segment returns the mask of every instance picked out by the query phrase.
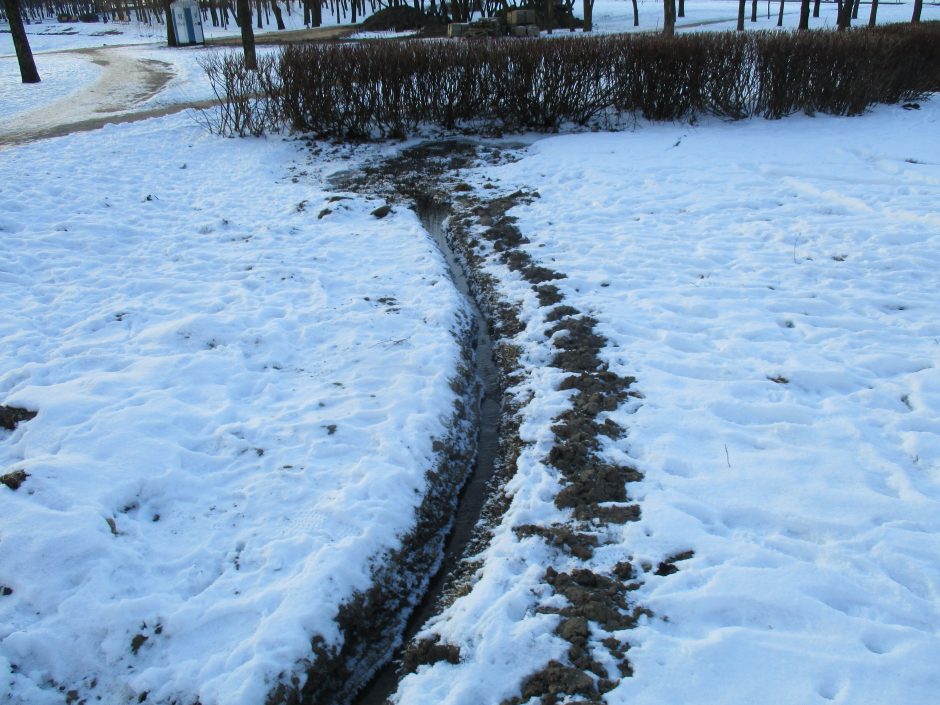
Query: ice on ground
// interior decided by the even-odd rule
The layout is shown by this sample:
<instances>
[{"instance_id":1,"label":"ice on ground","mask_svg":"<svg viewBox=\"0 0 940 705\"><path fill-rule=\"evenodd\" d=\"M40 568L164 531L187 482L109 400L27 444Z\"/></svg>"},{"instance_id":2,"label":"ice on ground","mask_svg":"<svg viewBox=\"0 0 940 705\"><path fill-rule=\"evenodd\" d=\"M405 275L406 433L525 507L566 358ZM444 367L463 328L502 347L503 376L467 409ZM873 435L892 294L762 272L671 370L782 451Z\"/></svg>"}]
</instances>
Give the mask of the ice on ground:
<instances>
[{"instance_id":1,"label":"ice on ground","mask_svg":"<svg viewBox=\"0 0 940 705\"><path fill-rule=\"evenodd\" d=\"M183 115L16 148L0 153L0 281L0 403L39 412L11 432L0 430L0 474L23 469L29 477L18 490L0 489L0 656L0 701L15 703L59 703L65 690L117 704L147 695L148 702L260 703L276 682L302 673L313 636L337 644L336 610L353 592L370 586L370 569L410 530L436 455L431 441L447 437L455 394L450 385L462 351L455 334L465 325L463 304L448 278L444 261L412 213L398 208L381 221L370 214L380 203L330 193L323 177L352 163L325 156L307 161L301 142L290 140L228 140L211 136Z\"/></svg>"},{"instance_id":2,"label":"ice on ground","mask_svg":"<svg viewBox=\"0 0 940 705\"><path fill-rule=\"evenodd\" d=\"M940 104L935 98L914 111L885 105L860 118L808 117L728 123L638 125L632 132L554 137L538 141L512 163L461 175L472 183L497 185L490 195L535 189L541 197L510 211L528 242L522 248L540 264L568 275L554 282L570 305L598 320L597 330L608 339L603 356L616 374L636 376L644 398L609 414L629 435L604 445L611 458L626 459L646 475L629 490L642 507L642 519L622 526L585 566L608 567L626 558L646 571L635 599L654 614L616 637L630 641L634 674L604 696L608 703L913 703L927 705L936 701L940 652L940 330L940 218L935 207L940 189ZM539 572L563 559L510 534L509 528L540 514L551 520L553 470L543 464L540 474L511 483L512 503L477 572L477 584L427 627L461 652L461 663L424 665L403 680L395 702L418 705L428 692L447 705L494 702L519 694L520 672L534 673L552 657L566 663L566 648L538 608L560 599L540 593ZM529 285L493 258L486 271L499 276L503 295L522 304L527 330L515 338L531 361L546 360L541 311ZM552 421L547 409L558 377L531 375L523 428L534 452L519 468L537 469L539 443ZM654 574L653 568L671 556L692 550L673 575Z\"/></svg>"}]
</instances>

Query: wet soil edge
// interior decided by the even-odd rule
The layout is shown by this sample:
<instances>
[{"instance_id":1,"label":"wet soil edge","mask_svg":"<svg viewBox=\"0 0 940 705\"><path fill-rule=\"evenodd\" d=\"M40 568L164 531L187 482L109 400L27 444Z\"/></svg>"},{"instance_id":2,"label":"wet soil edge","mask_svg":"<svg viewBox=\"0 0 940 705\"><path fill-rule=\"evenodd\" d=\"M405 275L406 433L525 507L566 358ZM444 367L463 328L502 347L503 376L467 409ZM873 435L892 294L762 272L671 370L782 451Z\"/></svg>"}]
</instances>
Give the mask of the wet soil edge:
<instances>
[{"instance_id":1,"label":"wet soil edge","mask_svg":"<svg viewBox=\"0 0 940 705\"><path fill-rule=\"evenodd\" d=\"M310 656L292 673L282 673L278 685L272 689L266 700L266 705L343 705L349 702L377 669L388 659L396 646L408 617L441 559L443 544L453 518L458 495L474 462L479 393L473 363L473 322L465 319L458 335L462 350L459 374L450 382L457 396L449 423L450 432L446 438L433 442L438 459L436 466L426 474L426 493L416 512L414 529L401 539L401 548L377 559L372 575L372 588L354 595L340 607L335 619L343 638L340 645L329 645L320 637L313 637ZM299 672L306 672L306 679L300 678Z\"/></svg>"}]
</instances>

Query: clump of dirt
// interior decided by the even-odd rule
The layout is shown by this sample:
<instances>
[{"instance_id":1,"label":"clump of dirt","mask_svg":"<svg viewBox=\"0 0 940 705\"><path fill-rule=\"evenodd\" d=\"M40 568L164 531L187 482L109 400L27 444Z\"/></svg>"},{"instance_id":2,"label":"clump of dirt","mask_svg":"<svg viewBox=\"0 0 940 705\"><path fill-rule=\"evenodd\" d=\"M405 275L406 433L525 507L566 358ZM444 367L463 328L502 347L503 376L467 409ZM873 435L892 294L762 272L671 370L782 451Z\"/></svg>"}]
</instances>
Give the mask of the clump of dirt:
<instances>
[{"instance_id":1,"label":"clump of dirt","mask_svg":"<svg viewBox=\"0 0 940 705\"><path fill-rule=\"evenodd\" d=\"M678 572L679 568L676 563L691 559L695 555L693 550L688 550L669 557L660 563L654 573L659 576L667 576Z\"/></svg>"},{"instance_id":2,"label":"clump of dirt","mask_svg":"<svg viewBox=\"0 0 940 705\"><path fill-rule=\"evenodd\" d=\"M24 470L16 470L0 476L0 483L15 491L19 489L29 476Z\"/></svg>"},{"instance_id":3,"label":"clump of dirt","mask_svg":"<svg viewBox=\"0 0 940 705\"><path fill-rule=\"evenodd\" d=\"M419 666L445 661L452 664L460 663L460 650L456 645L440 643L440 636L436 634L432 637L415 640L405 652L402 661L401 672L406 673L415 673Z\"/></svg>"},{"instance_id":4,"label":"clump of dirt","mask_svg":"<svg viewBox=\"0 0 940 705\"><path fill-rule=\"evenodd\" d=\"M506 700L502 705L519 705L537 696L543 705L554 705L563 696L581 696L591 703L601 703L603 694L615 688L620 678L632 675L632 667L625 655L630 646L609 634L599 642L615 660L618 672L613 674L594 656L593 649L597 648L591 641L592 627L609 633L634 627L640 616L652 614L644 608L631 608L626 596L627 591L637 588L638 584L625 585L618 575L606 576L587 569L578 569L560 573L549 566L543 580L567 600L568 606L561 608L539 608L542 613L559 614L562 618L554 632L570 644L567 655L570 666L553 660L539 671L529 676L523 684L521 696Z\"/></svg>"},{"instance_id":5,"label":"clump of dirt","mask_svg":"<svg viewBox=\"0 0 940 705\"><path fill-rule=\"evenodd\" d=\"M37 412L18 407L8 406L0 406L0 427L9 430L15 429L18 424L24 421L30 420L36 416Z\"/></svg>"},{"instance_id":6,"label":"clump of dirt","mask_svg":"<svg viewBox=\"0 0 940 705\"><path fill-rule=\"evenodd\" d=\"M588 560L593 556L594 548L598 546L598 537L593 534L579 532L564 524L553 524L549 526L525 525L514 527L513 531L521 538L535 535L543 538L550 545L558 548L582 560Z\"/></svg>"}]
</instances>

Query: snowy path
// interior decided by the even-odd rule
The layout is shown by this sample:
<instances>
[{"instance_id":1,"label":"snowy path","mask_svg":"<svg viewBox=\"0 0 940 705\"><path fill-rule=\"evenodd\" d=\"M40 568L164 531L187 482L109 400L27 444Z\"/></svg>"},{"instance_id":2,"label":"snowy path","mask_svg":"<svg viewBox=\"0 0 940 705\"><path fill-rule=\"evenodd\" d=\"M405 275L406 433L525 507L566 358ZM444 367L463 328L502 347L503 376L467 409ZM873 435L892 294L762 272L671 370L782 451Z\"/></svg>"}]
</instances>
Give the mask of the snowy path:
<instances>
[{"instance_id":1,"label":"snowy path","mask_svg":"<svg viewBox=\"0 0 940 705\"><path fill-rule=\"evenodd\" d=\"M0 128L0 145L17 144L99 127L112 122L125 122L168 113L168 109L154 109L135 114L134 107L143 104L163 89L174 76L172 64L154 59L134 57L119 50L103 48L77 50L64 53L82 62L89 62L101 68L101 73L91 86L61 98L52 103L15 116ZM190 106L179 106L179 111Z\"/></svg>"}]
</instances>

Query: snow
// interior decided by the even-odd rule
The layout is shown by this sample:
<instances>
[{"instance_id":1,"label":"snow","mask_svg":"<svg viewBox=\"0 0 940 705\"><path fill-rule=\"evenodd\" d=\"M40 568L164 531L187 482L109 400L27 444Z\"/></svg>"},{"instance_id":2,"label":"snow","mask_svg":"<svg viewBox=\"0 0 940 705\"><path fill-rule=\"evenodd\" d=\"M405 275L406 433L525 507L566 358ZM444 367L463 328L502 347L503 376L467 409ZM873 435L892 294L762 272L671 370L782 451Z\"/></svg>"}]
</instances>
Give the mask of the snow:
<instances>
[{"instance_id":1,"label":"snow","mask_svg":"<svg viewBox=\"0 0 940 705\"><path fill-rule=\"evenodd\" d=\"M93 83L101 73L101 68L90 61L77 61L71 56L41 55L34 58L42 80L39 84L22 84L18 65L15 58L9 57L0 58L0 120L6 120L14 115L28 112L39 106L51 104L66 97L80 88Z\"/></svg>"},{"instance_id":2,"label":"snow","mask_svg":"<svg viewBox=\"0 0 940 705\"><path fill-rule=\"evenodd\" d=\"M607 363L643 393L609 414L629 435L604 442L605 458L641 469L646 478L629 489L642 508L641 521L613 528L586 565L512 529L569 520L553 503L561 480L543 461L552 443L552 421L571 404L544 333L548 326L528 283L492 258L486 266L507 299L521 305L523 379L509 392L520 403L522 452L509 487L512 503L484 553L472 590L424 627L460 649L462 662L428 664L403 680L395 699L400 704L501 702L550 659L565 660L568 645L554 633L560 617L538 610L564 601L543 582L544 567L606 569L623 560L647 568L632 599L654 614L622 633L635 674L605 696L608 703L934 703L940 683L940 376L940 256L938 99L912 111L885 105L862 117L636 125L632 132L525 138L517 162L477 168L459 176L488 197L527 188L541 197L513 210L533 259L568 276L556 282L568 303L597 319ZM448 434L466 309L447 277L445 264L412 213L398 207L382 221L370 214L381 203L332 190L326 178L397 147L307 148L292 139L228 140L207 135L188 113L0 150L0 361L0 404L37 409L39 416L0 436L0 474L22 468L30 476L17 492L0 486L0 584L13 590L0 598L0 702L61 703L63 689L117 703L148 693L148 702L261 703L275 683L302 672L314 635L337 644L336 611L409 528L435 456L432 443ZM159 61L171 78L154 96L116 86L111 115L211 97L197 60L212 50L161 48L162 28L136 25L44 25L29 27L43 83L21 86L7 33L0 36L0 132L47 115L86 117L103 105L87 98L108 72L76 49L116 44L105 49L114 66ZM690 1L679 31L732 27L734 4ZM594 20L599 33L630 29L630 3L598 0ZM652 573L660 560L694 549L673 576ZM661 23L661 4L641 1L641 31ZM880 21L909 19L910 5L879 5ZM813 26L833 25L834 5L827 3Z\"/></svg>"},{"instance_id":3,"label":"snow","mask_svg":"<svg viewBox=\"0 0 940 705\"><path fill-rule=\"evenodd\" d=\"M332 644L340 638L333 619L340 602L370 585L370 569L410 528L435 456L431 441L448 436L460 350L456 336L466 324L463 303L450 282L441 256L411 212L396 209L382 221L369 214L380 204L353 197L332 202L323 175L356 162L327 155L307 165L299 142L213 138L183 115L40 143L0 153L0 228L3 232L0 403L38 410L38 416L12 432L0 431L0 469L24 469L30 476L16 493L0 486L0 582L14 591L0 600L0 700L15 703L60 702L59 684L116 704L148 691L151 702L198 699L204 703L259 703L283 674L298 670L315 634Z\"/></svg>"},{"instance_id":4,"label":"snow","mask_svg":"<svg viewBox=\"0 0 940 705\"><path fill-rule=\"evenodd\" d=\"M651 0L638 0L639 26L634 28L632 4L626 0L596 0L593 15L595 31L602 33L640 32L661 30L663 25L663 3ZM735 30L737 21L737 3L732 0L687 0L685 4L685 17L676 19L676 32ZM747 1L746 30L776 30L780 3L759 2L757 21L751 22L752 1ZM893 22L909 22L912 14L912 3L887 3L879 2L877 14L878 25ZM838 6L836 2L822 2L820 8L820 18L810 17L810 28L836 28ZM785 4L783 28L794 29L798 26L800 3L794 0ZM922 17L924 21L940 18L940 5L923 5ZM853 21L853 25L867 25L871 5L863 4L860 9L858 19ZM575 3L575 14L581 16L581 3Z\"/></svg>"},{"instance_id":5,"label":"snow","mask_svg":"<svg viewBox=\"0 0 940 705\"><path fill-rule=\"evenodd\" d=\"M562 136L537 141L514 162L460 174L473 184L497 183L493 196L526 187L542 197L511 210L536 262L567 274L556 282L568 304L597 319L612 372L635 376L644 400L629 402L610 415L629 435L605 445L610 460L637 466L646 478L629 489L642 508L641 521L614 528L587 567L604 570L625 559L647 569L634 600L654 613L637 628L614 635L630 642L634 674L605 696L608 703L689 703L934 703L940 680L936 668L940 653L940 324L940 218L935 210L940 174L940 105L934 100L913 111L886 105L861 118L795 117L782 121L640 125L632 132ZM511 484L512 503L485 554L474 588L425 628L461 650L461 664L430 664L404 679L395 700L401 705L424 703L428 692L444 704L496 702L518 693L521 671L535 672L552 657L564 661L567 644L551 633L555 618L537 611L549 601L538 579L545 565L583 566L510 531L536 517L544 524L559 520L552 502L557 471L543 463L550 418L558 414L558 377L545 368L544 315L527 283L492 260L488 266L508 300L520 302L527 329L514 340L524 347L529 383L512 391L527 402L521 436L532 444L520 459L520 474ZM653 575L652 566L687 549L696 553L673 575Z\"/></svg>"}]
</instances>

